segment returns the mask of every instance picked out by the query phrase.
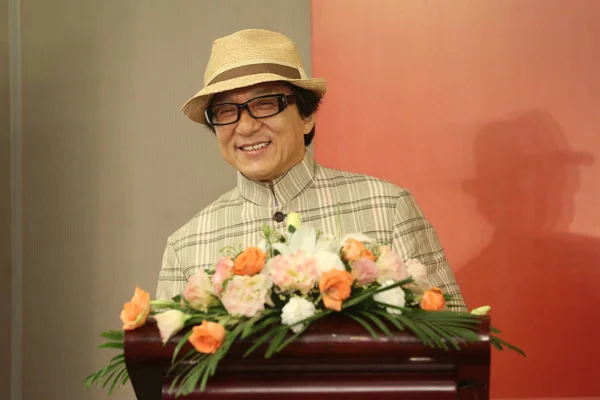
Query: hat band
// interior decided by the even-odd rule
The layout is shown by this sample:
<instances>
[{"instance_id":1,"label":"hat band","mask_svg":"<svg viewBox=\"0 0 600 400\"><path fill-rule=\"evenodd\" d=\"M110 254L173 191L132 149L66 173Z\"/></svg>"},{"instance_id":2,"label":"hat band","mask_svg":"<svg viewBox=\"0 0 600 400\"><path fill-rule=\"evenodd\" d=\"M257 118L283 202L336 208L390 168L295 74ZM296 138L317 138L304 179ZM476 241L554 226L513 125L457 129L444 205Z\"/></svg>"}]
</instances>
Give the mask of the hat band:
<instances>
[{"instance_id":1,"label":"hat band","mask_svg":"<svg viewBox=\"0 0 600 400\"><path fill-rule=\"evenodd\" d=\"M214 78L206 85L208 86L223 81L255 74L268 73L276 74L286 78L295 79L300 79L301 75L298 69L296 68L274 63L262 63L258 64L252 64L238 67L225 71Z\"/></svg>"}]
</instances>

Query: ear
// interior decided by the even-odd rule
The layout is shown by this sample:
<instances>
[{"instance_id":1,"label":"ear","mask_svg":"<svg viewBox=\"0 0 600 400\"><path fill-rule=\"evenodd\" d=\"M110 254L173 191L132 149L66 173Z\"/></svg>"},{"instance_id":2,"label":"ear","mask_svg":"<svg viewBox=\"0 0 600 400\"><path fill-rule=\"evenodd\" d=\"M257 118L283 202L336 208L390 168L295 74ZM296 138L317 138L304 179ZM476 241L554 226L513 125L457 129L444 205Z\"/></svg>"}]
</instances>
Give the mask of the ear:
<instances>
[{"instance_id":1,"label":"ear","mask_svg":"<svg viewBox=\"0 0 600 400\"><path fill-rule=\"evenodd\" d=\"M316 122L316 113L313 112L311 115L302 118L303 122L303 131L304 135L306 135L310 133L314 126Z\"/></svg>"}]
</instances>

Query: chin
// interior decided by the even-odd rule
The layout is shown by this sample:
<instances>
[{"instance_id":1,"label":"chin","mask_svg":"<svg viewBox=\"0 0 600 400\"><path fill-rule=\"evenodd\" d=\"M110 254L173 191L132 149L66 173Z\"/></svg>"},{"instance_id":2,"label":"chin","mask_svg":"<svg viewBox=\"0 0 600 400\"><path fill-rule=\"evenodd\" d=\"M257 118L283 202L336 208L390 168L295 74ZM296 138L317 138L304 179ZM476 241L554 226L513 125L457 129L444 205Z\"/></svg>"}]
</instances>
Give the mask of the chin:
<instances>
[{"instance_id":1,"label":"chin","mask_svg":"<svg viewBox=\"0 0 600 400\"><path fill-rule=\"evenodd\" d=\"M265 171L260 171L252 170L250 171L246 171L242 172L247 178L256 181L262 181L271 180L270 178L271 174Z\"/></svg>"}]
</instances>

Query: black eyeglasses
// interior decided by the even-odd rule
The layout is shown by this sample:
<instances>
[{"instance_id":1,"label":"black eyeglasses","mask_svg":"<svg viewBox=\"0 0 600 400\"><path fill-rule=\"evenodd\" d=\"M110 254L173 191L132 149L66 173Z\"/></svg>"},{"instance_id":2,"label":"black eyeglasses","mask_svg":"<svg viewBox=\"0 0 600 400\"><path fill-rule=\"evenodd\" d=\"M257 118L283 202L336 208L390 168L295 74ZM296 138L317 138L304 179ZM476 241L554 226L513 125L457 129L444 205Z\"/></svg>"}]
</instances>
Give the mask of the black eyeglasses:
<instances>
[{"instance_id":1,"label":"black eyeglasses","mask_svg":"<svg viewBox=\"0 0 600 400\"><path fill-rule=\"evenodd\" d=\"M280 113L286 109L288 105L295 103L295 94L288 95L279 93L261 96L253 98L242 104L236 103L227 103L213 104L205 110L205 115L208 122L212 125L216 126L232 124L236 122L240 119L242 110L246 109L251 116L256 119L271 117Z\"/></svg>"}]
</instances>

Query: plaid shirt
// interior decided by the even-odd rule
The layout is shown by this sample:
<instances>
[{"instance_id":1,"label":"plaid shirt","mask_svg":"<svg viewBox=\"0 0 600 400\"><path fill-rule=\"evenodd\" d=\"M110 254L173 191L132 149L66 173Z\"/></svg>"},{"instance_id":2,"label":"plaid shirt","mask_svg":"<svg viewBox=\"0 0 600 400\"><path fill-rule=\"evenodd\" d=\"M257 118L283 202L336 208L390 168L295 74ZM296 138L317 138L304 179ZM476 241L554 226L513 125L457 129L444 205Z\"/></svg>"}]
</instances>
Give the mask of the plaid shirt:
<instances>
[{"instance_id":1,"label":"plaid shirt","mask_svg":"<svg viewBox=\"0 0 600 400\"><path fill-rule=\"evenodd\" d=\"M405 260L416 258L427 267L429 281L447 293L455 295L455 302L465 305L452 271L447 262L435 231L431 224L426 220L411 194L406 190L384 181L372 177L320 167L307 152L302 161L280 178L268 185L249 180L238 172L237 187L221 196L168 238L158 281L156 298L169 299L183 292L187 280L197 269L215 265L221 255L220 250L227 246L244 247L259 244L264 224L283 232L286 224L284 215L290 212L298 212L301 216L303 224L319 228L326 233L342 232L362 232L380 243L387 242Z\"/></svg>"}]
</instances>

